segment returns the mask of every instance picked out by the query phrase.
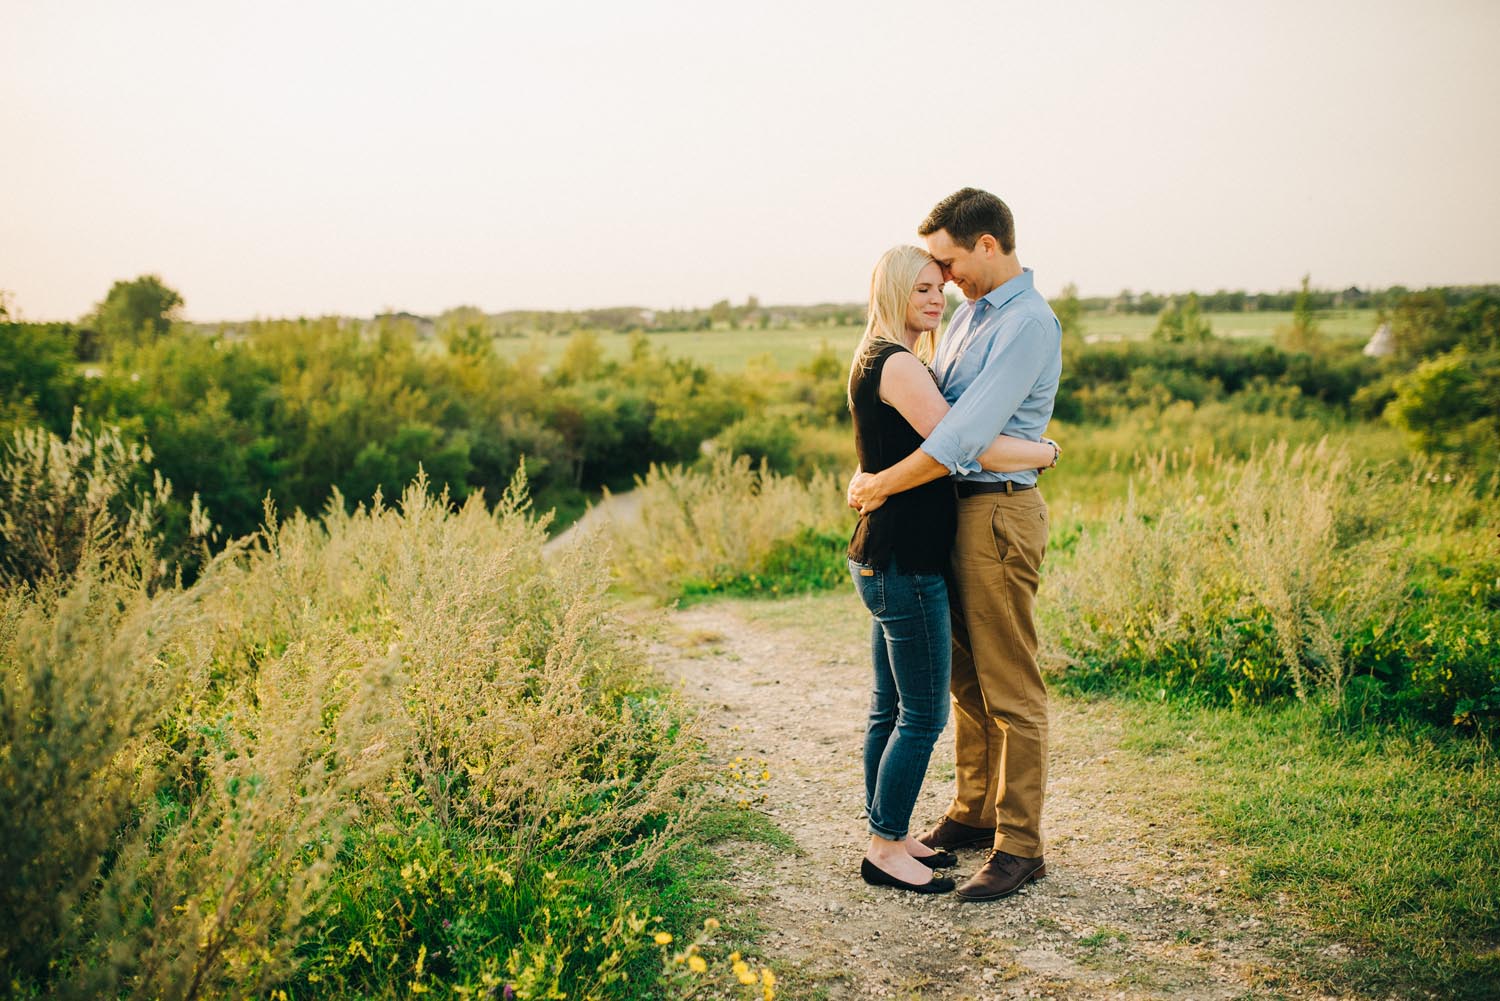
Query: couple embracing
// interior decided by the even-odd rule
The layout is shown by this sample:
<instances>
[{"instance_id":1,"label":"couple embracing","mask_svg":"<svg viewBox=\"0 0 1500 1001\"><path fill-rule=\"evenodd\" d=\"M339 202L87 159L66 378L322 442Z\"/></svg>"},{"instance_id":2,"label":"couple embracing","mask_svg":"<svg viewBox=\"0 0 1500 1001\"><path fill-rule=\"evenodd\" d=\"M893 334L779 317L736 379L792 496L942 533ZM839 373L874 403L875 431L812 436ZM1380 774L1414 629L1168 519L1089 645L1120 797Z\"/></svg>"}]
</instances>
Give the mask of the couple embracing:
<instances>
[{"instance_id":1,"label":"couple embracing","mask_svg":"<svg viewBox=\"0 0 1500 1001\"><path fill-rule=\"evenodd\" d=\"M867 326L850 367L849 394L860 470L849 484L848 501L861 512L848 551L854 587L872 615L873 691L863 753L870 846L861 868L865 882L921 893L951 892L956 881L937 872L959 864L955 849L988 846L989 858L956 891L963 900L1001 899L1045 874L1040 826L1047 767L1047 698L1038 665L1034 602L1048 534L1047 508L1036 485L1039 471L1056 463L1058 446L1042 436L1051 415L1061 372L1061 334L1058 321L1016 256L1013 216L1002 200L987 192L967 187L941 201L918 229L927 247L896 246L879 259L872 278ZM956 793L943 818L919 837L910 832L911 816L933 747L948 719L950 695L955 718ZM948 281L957 285L966 299L939 338Z\"/></svg>"}]
</instances>

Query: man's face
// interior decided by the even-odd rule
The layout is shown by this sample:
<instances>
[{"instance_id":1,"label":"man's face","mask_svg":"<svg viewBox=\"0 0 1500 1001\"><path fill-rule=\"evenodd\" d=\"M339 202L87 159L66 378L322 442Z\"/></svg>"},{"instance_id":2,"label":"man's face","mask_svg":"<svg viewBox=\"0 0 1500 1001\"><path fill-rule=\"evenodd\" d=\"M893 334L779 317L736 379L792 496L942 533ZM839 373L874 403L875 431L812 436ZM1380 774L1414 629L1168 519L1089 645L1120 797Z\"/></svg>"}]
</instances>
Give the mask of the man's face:
<instances>
[{"instance_id":1,"label":"man's face","mask_svg":"<svg viewBox=\"0 0 1500 1001\"><path fill-rule=\"evenodd\" d=\"M993 237L981 236L972 249L966 249L954 242L945 229L941 229L924 238L928 251L942 269L944 279L957 285L968 300L975 300L992 291L993 286L988 284L986 279L988 257L987 248L993 244Z\"/></svg>"}]
</instances>

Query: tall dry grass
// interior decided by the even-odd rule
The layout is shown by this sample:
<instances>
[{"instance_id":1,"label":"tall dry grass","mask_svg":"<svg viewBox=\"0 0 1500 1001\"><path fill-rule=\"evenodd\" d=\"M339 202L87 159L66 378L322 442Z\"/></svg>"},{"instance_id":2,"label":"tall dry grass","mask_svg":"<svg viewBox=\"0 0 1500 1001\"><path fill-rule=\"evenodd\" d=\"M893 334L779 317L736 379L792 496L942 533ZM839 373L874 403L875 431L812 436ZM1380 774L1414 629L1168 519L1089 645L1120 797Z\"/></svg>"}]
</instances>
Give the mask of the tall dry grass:
<instances>
[{"instance_id":1,"label":"tall dry grass","mask_svg":"<svg viewBox=\"0 0 1500 1001\"><path fill-rule=\"evenodd\" d=\"M654 466L637 483L641 515L640 524L613 527L608 537L616 571L630 589L668 600L680 593L685 582L707 582L758 570L779 544L808 529L847 535L851 517L844 500L843 487L832 473L816 474L806 481L752 466L747 458L730 459L721 455L705 469Z\"/></svg>"},{"instance_id":2,"label":"tall dry grass","mask_svg":"<svg viewBox=\"0 0 1500 1001\"><path fill-rule=\"evenodd\" d=\"M1152 677L1238 698L1261 698L1285 692L1304 698L1316 689L1338 694L1362 655L1407 617L1416 564L1409 555L1419 540L1471 531L1480 505L1470 484L1407 464L1360 463L1336 446L1324 441L1308 445L1272 444L1242 461L1212 454L1202 459L1164 454L1141 461L1127 498L1102 525L1086 529L1071 557L1056 565L1046 579L1043 609L1050 615L1059 659L1087 664L1104 673Z\"/></svg>"},{"instance_id":3,"label":"tall dry grass","mask_svg":"<svg viewBox=\"0 0 1500 1001\"><path fill-rule=\"evenodd\" d=\"M553 861L604 859L616 871L652 865L692 807L687 788L698 772L690 733L668 697L651 690L641 656L605 606L606 569L583 550L553 564L541 560L545 521L531 516L522 479L491 512L477 497L456 510L419 479L393 508L380 502L347 514L337 498L321 518L270 513L260 536L230 546L206 565L190 588L161 581L144 522L48 567L45 585L8 580L0 590L0 974L21 996L177 998L258 995L301 970L332 917L323 908L333 887L360 876L340 869L351 832L432 826L518 870L543 852ZM63 452L90 510L107 510L144 456ZM24 518L28 483L35 494L57 479L19 478L7 515ZM402 942L372 971L394 977Z\"/></svg>"}]
</instances>

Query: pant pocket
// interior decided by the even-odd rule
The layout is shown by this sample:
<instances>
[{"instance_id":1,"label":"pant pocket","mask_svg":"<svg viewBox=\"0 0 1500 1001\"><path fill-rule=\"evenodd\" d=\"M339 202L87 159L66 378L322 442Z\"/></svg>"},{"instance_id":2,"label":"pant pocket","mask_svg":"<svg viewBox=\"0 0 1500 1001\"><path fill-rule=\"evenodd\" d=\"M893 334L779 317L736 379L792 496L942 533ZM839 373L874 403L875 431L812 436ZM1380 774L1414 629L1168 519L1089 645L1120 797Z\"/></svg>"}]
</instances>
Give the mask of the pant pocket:
<instances>
[{"instance_id":1,"label":"pant pocket","mask_svg":"<svg viewBox=\"0 0 1500 1001\"><path fill-rule=\"evenodd\" d=\"M875 616L883 614L886 606L885 575L883 571L849 559L848 564L855 588L866 608Z\"/></svg>"}]
</instances>

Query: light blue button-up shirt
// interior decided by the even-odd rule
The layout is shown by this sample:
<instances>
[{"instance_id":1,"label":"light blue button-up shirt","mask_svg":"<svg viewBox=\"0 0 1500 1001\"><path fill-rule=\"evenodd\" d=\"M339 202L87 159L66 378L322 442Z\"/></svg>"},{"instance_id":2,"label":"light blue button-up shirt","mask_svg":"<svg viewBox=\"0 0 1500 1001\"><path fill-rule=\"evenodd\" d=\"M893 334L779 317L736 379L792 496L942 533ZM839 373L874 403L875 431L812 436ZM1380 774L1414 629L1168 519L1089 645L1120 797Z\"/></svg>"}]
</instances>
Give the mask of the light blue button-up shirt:
<instances>
[{"instance_id":1,"label":"light blue button-up shirt","mask_svg":"<svg viewBox=\"0 0 1500 1001\"><path fill-rule=\"evenodd\" d=\"M979 481L1010 480L1020 484L1035 484L1036 470L1001 474L982 470L977 458L1001 434L1038 441L1050 420L1061 374L1061 332L1059 323L1045 299L1035 290L1032 270L1027 269L980 299L959 305L938 345L932 367L944 395L953 407L923 443L922 449L960 479Z\"/></svg>"}]
</instances>

